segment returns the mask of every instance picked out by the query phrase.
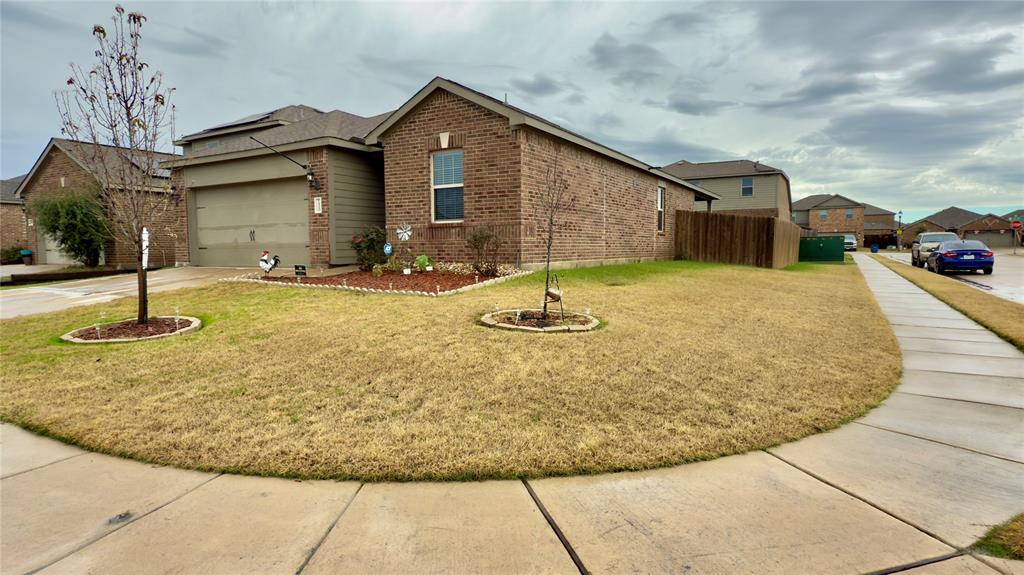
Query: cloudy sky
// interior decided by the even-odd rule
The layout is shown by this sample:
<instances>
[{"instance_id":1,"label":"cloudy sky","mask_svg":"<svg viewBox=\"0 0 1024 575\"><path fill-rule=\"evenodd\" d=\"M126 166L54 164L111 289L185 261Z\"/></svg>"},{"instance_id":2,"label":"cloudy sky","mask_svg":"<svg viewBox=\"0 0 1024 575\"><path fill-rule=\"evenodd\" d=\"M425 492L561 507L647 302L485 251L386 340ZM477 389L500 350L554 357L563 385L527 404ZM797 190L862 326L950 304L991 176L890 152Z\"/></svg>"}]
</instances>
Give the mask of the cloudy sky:
<instances>
[{"instance_id":1,"label":"cloudy sky","mask_svg":"<svg viewBox=\"0 0 1024 575\"><path fill-rule=\"evenodd\" d=\"M178 135L254 113L298 103L370 116L396 108L435 75L447 77L510 102L653 164L747 158L785 169L792 179L794 199L815 193L838 193L905 213L905 220L951 205L1000 213L1024 206L1024 3L823 3L425 3L143 2L124 5L148 16L143 39L148 59L174 85ZM52 95L66 80L68 62L88 64L92 56L91 25L109 20L113 3L0 3L2 178L26 173L59 124Z\"/></svg>"}]
</instances>

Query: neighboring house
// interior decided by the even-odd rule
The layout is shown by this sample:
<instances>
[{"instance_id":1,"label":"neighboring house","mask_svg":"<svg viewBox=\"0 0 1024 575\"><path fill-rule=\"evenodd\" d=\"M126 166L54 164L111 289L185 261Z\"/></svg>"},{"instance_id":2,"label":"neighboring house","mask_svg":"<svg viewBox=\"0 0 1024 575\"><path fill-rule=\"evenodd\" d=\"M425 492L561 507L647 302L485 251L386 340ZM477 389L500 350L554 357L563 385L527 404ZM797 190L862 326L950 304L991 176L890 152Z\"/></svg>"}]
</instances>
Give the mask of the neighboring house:
<instances>
[{"instance_id":1,"label":"neighboring house","mask_svg":"<svg viewBox=\"0 0 1024 575\"><path fill-rule=\"evenodd\" d=\"M961 227L982 217L982 215L971 211L962 209L954 206L944 209L906 225L904 229L904 244L911 244L920 233L931 232L951 231L960 234Z\"/></svg>"},{"instance_id":2,"label":"neighboring house","mask_svg":"<svg viewBox=\"0 0 1024 575\"><path fill-rule=\"evenodd\" d=\"M444 261L470 261L472 256L465 240L475 229L490 228L502 238L501 261L533 267L543 262L545 217L538 208L552 170L568 184L575 203L561 215L552 259L562 265L671 258L674 254L675 210L691 210L695 201L717 200L717 195L522 110L448 80L436 77L394 113L367 118L339 111L325 113L303 106L292 106L219 126L179 139L186 156L163 165L173 169L172 179L185 199L179 207L178 263L253 266L263 248L281 256L283 266L349 264L356 258L348 243L352 235L371 225L385 225L398 253L425 254ZM406 243L395 238L397 226L411 226L412 238ZM251 136L287 155L293 162L251 140Z\"/></svg>"},{"instance_id":3,"label":"neighboring house","mask_svg":"<svg viewBox=\"0 0 1024 575\"><path fill-rule=\"evenodd\" d=\"M372 225L384 225L384 191L382 149L363 144L363 136L381 122L388 114L367 118L341 111L323 112L307 106L294 105L220 125L183 137L174 143L183 147L184 157L162 164L172 170L172 180L182 200L178 205L176 261L181 264L255 267L263 249L280 256L283 266L349 264L356 260L349 243L353 235Z\"/></svg>"},{"instance_id":4,"label":"neighboring house","mask_svg":"<svg viewBox=\"0 0 1024 575\"><path fill-rule=\"evenodd\" d=\"M991 248L1004 247L1013 247L1015 238L1011 221L1003 217L990 213L981 216L960 226L957 231L963 239L981 241Z\"/></svg>"},{"instance_id":5,"label":"neighboring house","mask_svg":"<svg viewBox=\"0 0 1024 575\"><path fill-rule=\"evenodd\" d=\"M806 229L814 231L817 235L838 234L855 234L859 245L863 245L865 236L865 205L859 202L837 194L819 194L803 198L793 203L792 221Z\"/></svg>"},{"instance_id":6,"label":"neighboring house","mask_svg":"<svg viewBox=\"0 0 1024 575\"><path fill-rule=\"evenodd\" d=\"M25 175L0 181L0 249L6 249L16 247L24 248L27 244L27 231L24 201L17 197L17 189Z\"/></svg>"},{"instance_id":7,"label":"neighboring house","mask_svg":"<svg viewBox=\"0 0 1024 575\"><path fill-rule=\"evenodd\" d=\"M100 177L89 167L93 157L93 144L58 138L52 138L16 190L16 197L30 205L33 198L70 191L94 189L100 185ZM169 209L164 218L150 226L150 266L156 267L174 264L173 211ZM67 264L77 263L59 250L52 240L36 226L29 208L26 223L26 246L35 253L34 263ZM114 239L104 248L101 261L105 264L123 268L133 268L137 265L134 246L128 245L122 237L114 233ZM122 161L130 162L131 169L145 169L132 159L129 151L105 145L102 150L109 162ZM156 177L170 177L165 171L157 169L155 173ZM174 159L173 154L157 154L162 159Z\"/></svg>"},{"instance_id":8,"label":"neighboring house","mask_svg":"<svg viewBox=\"0 0 1024 575\"><path fill-rule=\"evenodd\" d=\"M661 168L667 173L695 184L718 195L722 198L712 204L712 212L775 217L789 221L791 212L791 195L789 178L782 170L757 162L742 160L696 163L683 160Z\"/></svg>"},{"instance_id":9,"label":"neighboring house","mask_svg":"<svg viewBox=\"0 0 1024 575\"><path fill-rule=\"evenodd\" d=\"M863 202L864 212L863 246L877 245L881 248L897 245L897 237L896 230L898 225L894 212Z\"/></svg>"},{"instance_id":10,"label":"neighboring house","mask_svg":"<svg viewBox=\"0 0 1024 575\"><path fill-rule=\"evenodd\" d=\"M391 236L398 225L411 225L413 234L408 246L415 252L450 260L468 260L472 257L465 239L476 227L494 228L504 241L501 260L537 268L545 259L546 216L540 201L554 178L566 182L573 205L558 215L558 226L551 259L560 266L664 259L674 257L675 211L694 209L694 202L717 200L716 194L525 111L451 81L436 77L366 136L366 144L383 146L387 228Z\"/></svg>"}]
</instances>

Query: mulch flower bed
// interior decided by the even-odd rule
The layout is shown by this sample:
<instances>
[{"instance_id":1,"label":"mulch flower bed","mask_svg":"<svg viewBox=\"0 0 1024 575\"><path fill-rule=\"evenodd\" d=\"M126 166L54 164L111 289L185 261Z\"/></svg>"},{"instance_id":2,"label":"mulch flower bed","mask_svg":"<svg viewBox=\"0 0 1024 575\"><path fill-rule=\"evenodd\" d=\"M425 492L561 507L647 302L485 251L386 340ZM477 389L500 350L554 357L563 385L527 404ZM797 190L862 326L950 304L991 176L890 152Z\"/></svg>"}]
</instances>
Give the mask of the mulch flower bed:
<instances>
[{"instance_id":1,"label":"mulch flower bed","mask_svg":"<svg viewBox=\"0 0 1024 575\"><path fill-rule=\"evenodd\" d=\"M518 318L516 312L508 312L495 315L494 318L498 323L507 325L540 328L557 326L588 325L593 319L582 314L568 313L563 316L556 310L550 310L546 319L541 310L523 310L518 313Z\"/></svg>"},{"instance_id":2,"label":"mulch flower bed","mask_svg":"<svg viewBox=\"0 0 1024 575\"><path fill-rule=\"evenodd\" d=\"M78 330L72 334L75 338L92 341L122 339L139 339L159 335L170 334L190 326L191 322L186 319L181 319L176 323L174 318L166 317L152 317L146 325L138 325L135 319L125 320L117 323L103 324L97 327L92 326Z\"/></svg>"},{"instance_id":3,"label":"mulch flower bed","mask_svg":"<svg viewBox=\"0 0 1024 575\"><path fill-rule=\"evenodd\" d=\"M405 275L399 272L387 272L377 278L370 272L358 271L334 276L320 277L303 277L299 283L299 278L286 276L276 277L264 277L260 279L267 282L298 283L309 285L345 286L352 288L362 288L395 291L409 291L434 293L455 290L470 285L492 279L486 276L453 273L440 271L422 272L415 271L410 275Z\"/></svg>"}]
</instances>

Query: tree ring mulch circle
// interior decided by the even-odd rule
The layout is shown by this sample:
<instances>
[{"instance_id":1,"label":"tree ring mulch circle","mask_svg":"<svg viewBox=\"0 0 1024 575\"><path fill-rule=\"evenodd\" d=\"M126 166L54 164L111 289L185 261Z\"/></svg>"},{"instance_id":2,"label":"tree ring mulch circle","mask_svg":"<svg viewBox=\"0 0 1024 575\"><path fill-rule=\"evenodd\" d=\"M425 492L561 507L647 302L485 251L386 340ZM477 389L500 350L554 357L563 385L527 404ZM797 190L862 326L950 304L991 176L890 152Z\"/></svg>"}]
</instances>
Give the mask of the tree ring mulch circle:
<instances>
[{"instance_id":1,"label":"tree ring mulch circle","mask_svg":"<svg viewBox=\"0 0 1024 575\"><path fill-rule=\"evenodd\" d=\"M89 326L77 329L61 336L61 340L73 343L95 344L100 343L118 343L142 341L186 334L200 329L202 323L199 318L188 316L158 316L150 318L146 325L138 325L135 318L130 318L120 321Z\"/></svg>"},{"instance_id":2,"label":"tree ring mulch circle","mask_svg":"<svg viewBox=\"0 0 1024 575\"><path fill-rule=\"evenodd\" d=\"M536 309L510 309L488 313L481 318L481 322L488 327L541 333L550 332L582 332L594 330L600 325L600 321L591 315L578 312L565 312L564 316L558 311L549 311L547 321L542 314L542 310Z\"/></svg>"}]
</instances>

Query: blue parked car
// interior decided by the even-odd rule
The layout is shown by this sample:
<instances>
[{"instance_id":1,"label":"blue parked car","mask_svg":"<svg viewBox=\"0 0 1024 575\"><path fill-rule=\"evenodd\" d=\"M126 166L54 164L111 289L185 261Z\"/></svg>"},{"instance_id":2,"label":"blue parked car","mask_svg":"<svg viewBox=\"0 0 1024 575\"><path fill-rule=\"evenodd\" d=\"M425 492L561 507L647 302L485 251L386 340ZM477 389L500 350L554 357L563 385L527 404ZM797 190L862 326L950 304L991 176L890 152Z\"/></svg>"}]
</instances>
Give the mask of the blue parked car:
<instances>
[{"instance_id":1,"label":"blue parked car","mask_svg":"<svg viewBox=\"0 0 1024 575\"><path fill-rule=\"evenodd\" d=\"M984 243L974 240L944 241L929 254L925 264L928 269L939 274L949 271L965 271L972 272L978 270L982 270L984 274L993 274L994 254Z\"/></svg>"}]
</instances>

